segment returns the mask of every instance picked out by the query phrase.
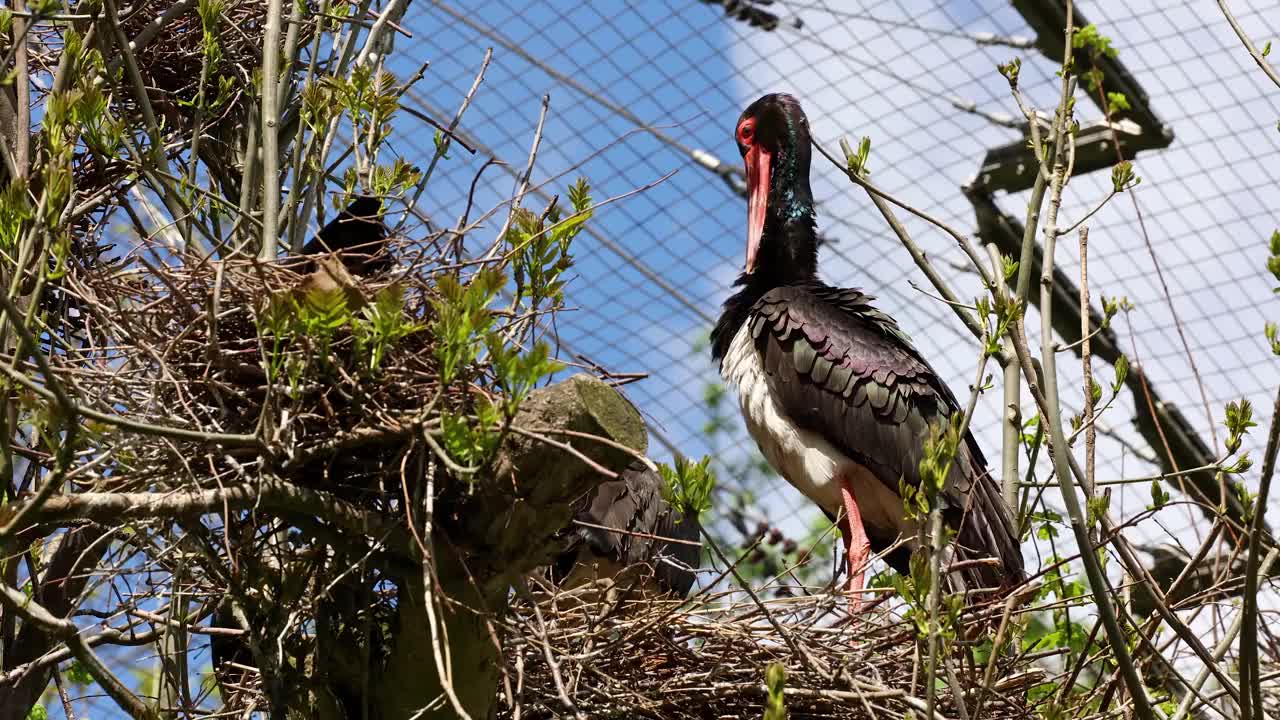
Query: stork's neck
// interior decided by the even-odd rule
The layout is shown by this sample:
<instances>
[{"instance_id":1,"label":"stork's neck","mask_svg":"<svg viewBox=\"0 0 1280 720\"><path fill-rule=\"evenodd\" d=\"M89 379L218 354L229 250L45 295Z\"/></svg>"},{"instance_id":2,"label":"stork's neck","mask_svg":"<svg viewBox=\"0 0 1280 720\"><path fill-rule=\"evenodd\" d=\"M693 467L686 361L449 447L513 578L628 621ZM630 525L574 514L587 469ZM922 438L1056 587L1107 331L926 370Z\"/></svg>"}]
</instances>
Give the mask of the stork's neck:
<instances>
[{"instance_id":1,"label":"stork's neck","mask_svg":"<svg viewBox=\"0 0 1280 720\"><path fill-rule=\"evenodd\" d=\"M770 219L766 223L757 260L755 271L743 277L739 283L748 287L758 289L761 294L776 287L816 280L817 266L817 242L811 200L807 210L801 212L798 216L784 219Z\"/></svg>"},{"instance_id":2,"label":"stork's neck","mask_svg":"<svg viewBox=\"0 0 1280 720\"><path fill-rule=\"evenodd\" d=\"M769 209L759 248L755 271L745 278L747 286L757 286L763 293L773 288L799 282L813 281L816 277L817 245L815 229L815 207L810 182L811 148L807 133L798 133L794 123L789 125L790 142L777 154L771 179L768 205Z\"/></svg>"},{"instance_id":3,"label":"stork's neck","mask_svg":"<svg viewBox=\"0 0 1280 720\"><path fill-rule=\"evenodd\" d=\"M808 181L808 166L805 162L803 175L791 176L798 181L788 184L776 183L770 192L770 212L766 219L754 272L741 274L734 284L742 288L726 301L722 314L711 335L713 358L718 361L723 358L733 337L749 317L751 309L759 299L773 288L816 281L817 249L814 203Z\"/></svg>"}]
</instances>

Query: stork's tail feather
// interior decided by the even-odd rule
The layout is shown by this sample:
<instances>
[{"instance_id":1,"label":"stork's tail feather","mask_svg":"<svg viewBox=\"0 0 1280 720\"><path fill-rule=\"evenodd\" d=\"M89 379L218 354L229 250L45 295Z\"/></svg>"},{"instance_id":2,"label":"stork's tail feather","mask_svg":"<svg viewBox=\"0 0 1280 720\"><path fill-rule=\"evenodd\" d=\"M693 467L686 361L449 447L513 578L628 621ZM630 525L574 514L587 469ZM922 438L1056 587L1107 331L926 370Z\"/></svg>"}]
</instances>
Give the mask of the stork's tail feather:
<instances>
[{"instance_id":1,"label":"stork's tail feather","mask_svg":"<svg viewBox=\"0 0 1280 720\"><path fill-rule=\"evenodd\" d=\"M974 475L966 505L960 518L955 539L952 563L962 578L966 590L984 589L1002 597L1026 581L1023 559L1014 516L1002 497L998 482L978 463L970 463Z\"/></svg>"}]
</instances>

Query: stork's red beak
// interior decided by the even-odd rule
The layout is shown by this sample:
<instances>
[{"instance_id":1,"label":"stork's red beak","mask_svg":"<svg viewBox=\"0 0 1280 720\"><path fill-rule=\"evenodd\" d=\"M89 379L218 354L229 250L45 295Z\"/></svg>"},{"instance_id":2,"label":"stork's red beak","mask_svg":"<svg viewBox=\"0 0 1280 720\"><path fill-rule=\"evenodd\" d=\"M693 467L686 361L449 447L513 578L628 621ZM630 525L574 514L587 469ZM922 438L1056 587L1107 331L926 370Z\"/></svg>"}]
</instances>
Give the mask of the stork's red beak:
<instances>
[{"instance_id":1,"label":"stork's red beak","mask_svg":"<svg viewBox=\"0 0 1280 720\"><path fill-rule=\"evenodd\" d=\"M758 143L754 143L745 155L748 191L748 235L745 272L752 273L755 268L757 254L761 240L765 223L770 182L771 153Z\"/></svg>"}]
</instances>

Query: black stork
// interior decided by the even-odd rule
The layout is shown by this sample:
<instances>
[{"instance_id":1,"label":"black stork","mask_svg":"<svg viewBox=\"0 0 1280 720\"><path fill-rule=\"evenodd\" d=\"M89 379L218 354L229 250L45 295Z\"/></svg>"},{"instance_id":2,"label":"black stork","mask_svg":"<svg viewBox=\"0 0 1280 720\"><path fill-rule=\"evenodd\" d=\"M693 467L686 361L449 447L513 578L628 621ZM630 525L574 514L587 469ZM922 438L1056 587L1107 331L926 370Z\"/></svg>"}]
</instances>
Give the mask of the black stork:
<instances>
[{"instance_id":1,"label":"black stork","mask_svg":"<svg viewBox=\"0 0 1280 720\"><path fill-rule=\"evenodd\" d=\"M389 233L382 220L382 200L374 196L358 195L351 204L334 219L325 225L316 236L304 246L302 254L308 256L331 252L337 253L345 267L354 275L365 276L377 274L389 269L395 263L384 245Z\"/></svg>"},{"instance_id":2,"label":"black stork","mask_svg":"<svg viewBox=\"0 0 1280 720\"><path fill-rule=\"evenodd\" d=\"M637 459L614 479L604 481L588 496L575 516L575 524L569 529L567 546L552 565L552 578L563 588L568 589L601 579L623 586L638 585L646 596L670 595L685 598L693 586L701 558L700 525L697 518L672 507L662 495L664 480L645 463Z\"/></svg>"},{"instance_id":3,"label":"black stork","mask_svg":"<svg viewBox=\"0 0 1280 720\"><path fill-rule=\"evenodd\" d=\"M748 176L748 233L745 268L711 335L713 356L725 381L736 389L747 428L771 466L837 523L843 536L853 606L858 608L870 551L887 552L885 559L897 571L906 573L917 535L915 524L906 519L898 480L920 486L919 463L930 424L944 421L961 411L954 396L891 317L870 305L873 298L856 289L832 288L818 279L814 202L810 185L811 140L807 119L795 97L771 93L751 104L740 116L734 133ZM966 434L941 494L945 522L956 533L951 562L961 568L948 576L953 589L996 591L1009 589L1023 581L1023 561L1012 517L972 435Z\"/></svg>"}]
</instances>

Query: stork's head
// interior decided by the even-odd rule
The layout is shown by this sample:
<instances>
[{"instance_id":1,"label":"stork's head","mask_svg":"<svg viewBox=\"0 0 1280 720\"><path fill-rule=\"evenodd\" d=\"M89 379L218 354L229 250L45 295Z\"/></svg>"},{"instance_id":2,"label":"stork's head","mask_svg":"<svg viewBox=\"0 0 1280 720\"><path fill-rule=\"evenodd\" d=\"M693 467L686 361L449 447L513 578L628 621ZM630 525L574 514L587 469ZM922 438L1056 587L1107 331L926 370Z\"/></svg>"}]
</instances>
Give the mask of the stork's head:
<instances>
[{"instance_id":1,"label":"stork's head","mask_svg":"<svg viewBox=\"0 0 1280 720\"><path fill-rule=\"evenodd\" d=\"M751 275L765 261L803 260L814 253L814 247L789 247L797 241L803 244L812 239L814 208L809 182L811 143L808 121L797 100L789 94L768 94L753 102L741 115L735 128L735 139L746 164L749 209L747 250L745 272ZM799 237L793 237L792 229L801 231Z\"/></svg>"}]
</instances>

